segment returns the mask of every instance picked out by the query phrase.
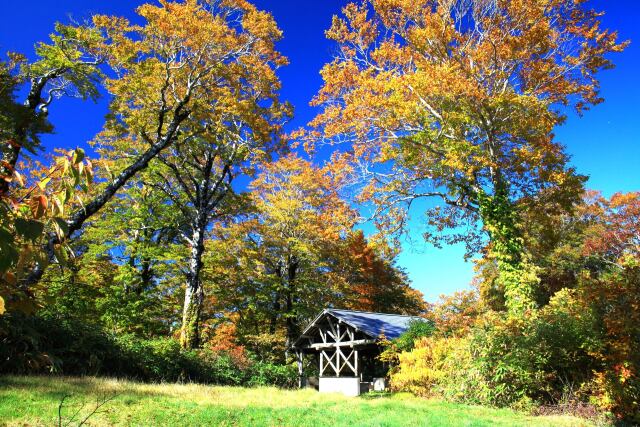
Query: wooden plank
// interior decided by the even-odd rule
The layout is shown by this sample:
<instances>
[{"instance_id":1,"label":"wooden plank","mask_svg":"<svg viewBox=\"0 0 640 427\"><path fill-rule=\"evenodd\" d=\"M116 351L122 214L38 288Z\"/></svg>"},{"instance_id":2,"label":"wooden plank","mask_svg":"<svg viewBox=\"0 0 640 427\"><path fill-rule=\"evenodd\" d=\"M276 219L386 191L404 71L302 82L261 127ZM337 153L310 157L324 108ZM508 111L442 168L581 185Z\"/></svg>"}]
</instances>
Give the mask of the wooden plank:
<instances>
[{"instance_id":1,"label":"wooden plank","mask_svg":"<svg viewBox=\"0 0 640 427\"><path fill-rule=\"evenodd\" d=\"M318 350L321 349L330 348L347 347L351 347L363 345L375 344L377 340L371 339L361 339L363 340L345 341L338 342L316 343L312 344L304 348L309 348Z\"/></svg>"},{"instance_id":2,"label":"wooden plank","mask_svg":"<svg viewBox=\"0 0 640 427\"><path fill-rule=\"evenodd\" d=\"M331 319L328 315L327 317L327 322L329 326L330 330L326 330L325 332L333 338L336 343L338 340L338 335Z\"/></svg>"},{"instance_id":3,"label":"wooden plank","mask_svg":"<svg viewBox=\"0 0 640 427\"><path fill-rule=\"evenodd\" d=\"M334 354L331 358L331 364L336 376L339 376L339 356L338 354L334 352ZM335 362L335 364L333 360L334 358L336 359Z\"/></svg>"},{"instance_id":4,"label":"wooden plank","mask_svg":"<svg viewBox=\"0 0 640 427\"><path fill-rule=\"evenodd\" d=\"M329 356L326 352L322 352L324 353L324 358L325 363L324 365L323 374L327 369L328 367L332 369L335 373L336 371L336 367L333 360L334 359L334 355Z\"/></svg>"},{"instance_id":5,"label":"wooden plank","mask_svg":"<svg viewBox=\"0 0 640 427\"><path fill-rule=\"evenodd\" d=\"M320 335L323 342L323 343L327 343L326 334L321 328L318 328L318 331Z\"/></svg>"},{"instance_id":6,"label":"wooden plank","mask_svg":"<svg viewBox=\"0 0 640 427\"><path fill-rule=\"evenodd\" d=\"M344 359L345 364L350 368L355 375L356 377L357 375L356 368L349 360L354 354L354 350L351 350L351 353L345 358Z\"/></svg>"},{"instance_id":7,"label":"wooden plank","mask_svg":"<svg viewBox=\"0 0 640 427\"><path fill-rule=\"evenodd\" d=\"M303 384L303 354L301 351L297 351L296 353L298 369L298 384L299 388L302 388Z\"/></svg>"},{"instance_id":8,"label":"wooden plank","mask_svg":"<svg viewBox=\"0 0 640 427\"><path fill-rule=\"evenodd\" d=\"M349 328L348 326L345 326L343 331L341 333L340 328L340 324L338 324L338 333L339 337L338 342L342 341L347 334L348 334Z\"/></svg>"}]
</instances>

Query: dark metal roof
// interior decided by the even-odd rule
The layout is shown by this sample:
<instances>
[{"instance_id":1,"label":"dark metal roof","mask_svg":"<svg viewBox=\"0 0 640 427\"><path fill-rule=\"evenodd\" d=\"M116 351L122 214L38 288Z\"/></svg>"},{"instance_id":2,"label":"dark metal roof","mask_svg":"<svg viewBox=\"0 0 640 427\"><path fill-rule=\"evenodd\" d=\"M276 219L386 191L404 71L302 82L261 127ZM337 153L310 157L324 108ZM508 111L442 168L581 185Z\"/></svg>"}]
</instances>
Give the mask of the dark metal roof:
<instances>
[{"instance_id":1,"label":"dark metal roof","mask_svg":"<svg viewBox=\"0 0 640 427\"><path fill-rule=\"evenodd\" d=\"M328 309L323 311L329 313L337 318L365 333L372 338L377 338L382 335L389 339L394 339L398 337L408 329L411 321L424 321L425 319L420 317L392 314L379 313L334 309Z\"/></svg>"}]
</instances>

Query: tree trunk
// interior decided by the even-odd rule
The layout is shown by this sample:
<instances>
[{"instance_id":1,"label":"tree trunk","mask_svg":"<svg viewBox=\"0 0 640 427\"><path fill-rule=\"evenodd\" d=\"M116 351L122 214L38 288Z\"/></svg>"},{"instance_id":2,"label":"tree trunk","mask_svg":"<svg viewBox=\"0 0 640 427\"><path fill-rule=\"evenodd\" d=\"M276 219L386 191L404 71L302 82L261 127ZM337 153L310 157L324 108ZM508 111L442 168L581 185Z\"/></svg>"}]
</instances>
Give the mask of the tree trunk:
<instances>
[{"instance_id":1,"label":"tree trunk","mask_svg":"<svg viewBox=\"0 0 640 427\"><path fill-rule=\"evenodd\" d=\"M290 346L293 344L298 334L296 319L296 314L294 310L293 303L295 296L295 281L299 265L298 258L294 256L289 258L287 265L287 274L286 303L286 312L285 319L287 336L285 350L285 360L287 359Z\"/></svg>"},{"instance_id":2,"label":"tree trunk","mask_svg":"<svg viewBox=\"0 0 640 427\"><path fill-rule=\"evenodd\" d=\"M151 288L152 281L154 276L154 271L152 267L151 260L147 257L143 257L141 260L140 283L136 290L137 295L140 295L144 292Z\"/></svg>"},{"instance_id":3,"label":"tree trunk","mask_svg":"<svg viewBox=\"0 0 640 427\"><path fill-rule=\"evenodd\" d=\"M272 313L270 317L269 332L271 335L275 334L277 327L277 320L280 313L281 308L280 301L280 293L275 291L274 298L272 304Z\"/></svg>"},{"instance_id":4,"label":"tree trunk","mask_svg":"<svg viewBox=\"0 0 640 427\"><path fill-rule=\"evenodd\" d=\"M204 251L204 239L206 224L206 218L201 214L193 227L192 236L192 245L189 260L189 269L187 274L181 334L181 346L185 349L190 349L197 348L200 344L200 320L202 308L204 300L204 290L201 282L200 275L202 267L202 258Z\"/></svg>"}]
</instances>

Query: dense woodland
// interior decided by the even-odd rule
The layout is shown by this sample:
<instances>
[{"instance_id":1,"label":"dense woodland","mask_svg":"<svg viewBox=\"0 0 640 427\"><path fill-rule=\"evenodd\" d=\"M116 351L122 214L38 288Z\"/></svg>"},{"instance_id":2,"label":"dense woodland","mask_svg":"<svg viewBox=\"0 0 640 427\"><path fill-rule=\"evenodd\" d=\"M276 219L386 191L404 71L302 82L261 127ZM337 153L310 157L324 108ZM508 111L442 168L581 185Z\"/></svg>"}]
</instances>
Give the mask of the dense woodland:
<instances>
[{"instance_id":1,"label":"dense woodland","mask_svg":"<svg viewBox=\"0 0 640 427\"><path fill-rule=\"evenodd\" d=\"M35 60L10 52L0 66L0 373L108 374L148 380L189 380L227 384L294 384L288 345L322 307L422 315L434 325L387 344L382 357L391 363L392 388L459 401L531 410L542 405L594 408L613 417L640 422L640 193L619 193L608 199L589 189L587 178L569 164L569 155L553 133L572 108L582 115L600 102L598 72L614 68L612 61L626 46L582 0L365 0L346 5L325 34L336 43L336 57L320 71L325 82L312 102L319 114L304 130L284 132L294 110L279 94L278 69L288 61L276 48L282 34L272 16L244 0L189 0L145 5L136 9L144 24L134 24L121 17L94 15L84 24L57 24L51 38L36 45ZM424 215L429 227L423 239L436 246L463 243L477 267L472 291L462 291L428 305L396 262L400 239L408 233L409 215ZM108 98L110 111L94 140L70 142L76 147L44 152L40 139L56 128L47 115L61 97ZM416 212L411 204L420 199L431 199L427 212ZM359 226L366 220L376 225L377 233L366 236ZM314 154L331 149L333 156L324 162Z\"/></svg>"}]
</instances>

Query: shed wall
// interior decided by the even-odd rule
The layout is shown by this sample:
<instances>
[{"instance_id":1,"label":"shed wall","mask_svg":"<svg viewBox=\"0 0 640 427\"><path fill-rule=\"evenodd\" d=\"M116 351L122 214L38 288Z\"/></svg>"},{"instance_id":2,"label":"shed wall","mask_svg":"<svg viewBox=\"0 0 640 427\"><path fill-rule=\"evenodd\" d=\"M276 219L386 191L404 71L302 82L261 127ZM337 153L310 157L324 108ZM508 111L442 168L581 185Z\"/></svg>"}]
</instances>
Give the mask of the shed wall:
<instances>
[{"instance_id":1,"label":"shed wall","mask_svg":"<svg viewBox=\"0 0 640 427\"><path fill-rule=\"evenodd\" d=\"M351 397L359 396L360 392L360 377L319 377L319 392L330 392L341 393L347 396L353 396Z\"/></svg>"}]
</instances>

